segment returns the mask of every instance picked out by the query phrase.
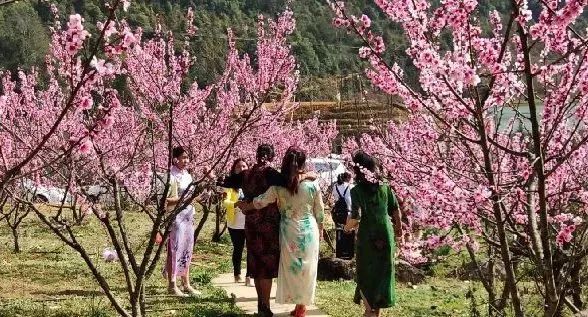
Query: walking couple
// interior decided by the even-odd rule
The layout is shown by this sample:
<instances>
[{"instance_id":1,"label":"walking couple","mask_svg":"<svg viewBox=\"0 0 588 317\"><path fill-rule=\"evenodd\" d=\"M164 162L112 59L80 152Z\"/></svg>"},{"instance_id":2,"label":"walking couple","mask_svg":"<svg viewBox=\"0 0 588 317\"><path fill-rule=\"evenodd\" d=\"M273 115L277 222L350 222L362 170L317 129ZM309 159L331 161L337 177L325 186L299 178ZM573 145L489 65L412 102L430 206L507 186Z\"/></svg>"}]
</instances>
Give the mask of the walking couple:
<instances>
[{"instance_id":1,"label":"walking couple","mask_svg":"<svg viewBox=\"0 0 588 317\"><path fill-rule=\"evenodd\" d=\"M258 298L258 312L260 316L273 316L270 306L270 296L273 278L278 278L277 285L276 302L282 304L296 304L295 310L291 312L292 316L301 317L306 315L306 306L314 303L320 238L322 239L324 208L321 192L312 175L305 173L306 155L300 148L290 147L286 152L283 158L280 172L269 166L275 155L273 147L267 144L263 144L258 147L256 155L256 164L251 168L238 173L234 173L225 181L225 187L243 190L244 200L235 204L245 215L245 233L247 248L247 272L254 280Z\"/></svg>"}]
</instances>

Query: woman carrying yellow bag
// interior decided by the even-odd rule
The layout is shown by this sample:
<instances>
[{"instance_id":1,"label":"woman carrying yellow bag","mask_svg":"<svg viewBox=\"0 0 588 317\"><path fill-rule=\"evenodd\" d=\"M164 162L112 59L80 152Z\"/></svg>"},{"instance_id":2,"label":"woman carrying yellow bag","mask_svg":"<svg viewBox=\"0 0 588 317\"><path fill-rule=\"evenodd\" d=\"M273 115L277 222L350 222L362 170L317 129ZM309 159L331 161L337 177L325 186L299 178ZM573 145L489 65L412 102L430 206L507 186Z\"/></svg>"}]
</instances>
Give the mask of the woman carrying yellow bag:
<instances>
[{"instance_id":1,"label":"woman carrying yellow bag","mask_svg":"<svg viewBox=\"0 0 588 317\"><path fill-rule=\"evenodd\" d=\"M225 187L223 204L226 210L226 214L227 224L233 247L232 261L233 263L235 283L239 283L242 282L241 273L241 267L242 255L245 243L245 233L244 229L245 223L245 216L234 204L244 197L241 189L229 183L225 183L223 187ZM236 159L232 165L228 179L233 179L243 171L248 169L247 163L242 159ZM247 271L245 282L245 286L252 286L249 274Z\"/></svg>"}]
</instances>

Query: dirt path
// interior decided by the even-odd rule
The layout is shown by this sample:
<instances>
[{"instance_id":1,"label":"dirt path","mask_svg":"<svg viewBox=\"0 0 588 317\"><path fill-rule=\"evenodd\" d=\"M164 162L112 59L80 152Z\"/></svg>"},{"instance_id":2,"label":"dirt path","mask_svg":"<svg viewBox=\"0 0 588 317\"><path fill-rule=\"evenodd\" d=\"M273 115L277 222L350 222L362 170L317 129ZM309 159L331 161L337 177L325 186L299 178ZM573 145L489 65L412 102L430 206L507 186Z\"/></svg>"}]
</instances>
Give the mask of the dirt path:
<instances>
[{"instance_id":1,"label":"dirt path","mask_svg":"<svg viewBox=\"0 0 588 317\"><path fill-rule=\"evenodd\" d=\"M257 295L254 287L247 287L242 283L236 284L232 274L228 273L229 274L223 274L212 280L212 284L216 287L224 289L228 296L233 297L237 306L246 313L252 315L257 312ZM294 305L283 305L275 304L275 294L276 286L274 281L274 286L272 289L271 308L275 315L276 316L289 316L289 312L294 309ZM327 317L327 315L321 311L315 306L309 306L306 315L316 317Z\"/></svg>"}]
</instances>

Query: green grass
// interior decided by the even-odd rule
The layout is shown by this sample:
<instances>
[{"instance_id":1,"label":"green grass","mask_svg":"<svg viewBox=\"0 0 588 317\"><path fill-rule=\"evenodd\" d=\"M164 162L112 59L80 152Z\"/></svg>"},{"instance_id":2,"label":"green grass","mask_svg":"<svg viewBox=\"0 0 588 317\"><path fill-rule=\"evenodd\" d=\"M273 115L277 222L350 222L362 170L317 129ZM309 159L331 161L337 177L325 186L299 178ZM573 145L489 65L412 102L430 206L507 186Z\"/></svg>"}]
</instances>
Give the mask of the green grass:
<instances>
[{"instance_id":1,"label":"green grass","mask_svg":"<svg viewBox=\"0 0 588 317\"><path fill-rule=\"evenodd\" d=\"M432 266L427 274L432 276L428 277L424 283L417 285L412 285L397 283L397 301L396 306L382 311L382 316L408 317L417 316L470 316L471 300L465 296L471 290L475 296L477 303L483 303L483 290L480 282L463 281L447 277L467 259L464 253L457 254L452 253L436 265ZM317 306L332 316L362 316L364 307L353 303L356 284L352 281L340 281L338 282L319 282L317 292ZM481 312L487 309L484 304L478 307Z\"/></svg>"},{"instance_id":2,"label":"green grass","mask_svg":"<svg viewBox=\"0 0 588 317\"><path fill-rule=\"evenodd\" d=\"M54 236L31 216L21 227L21 253L17 254L12 253L12 237L5 226L0 226L0 317L26 316L35 317L116 316L81 257ZM161 263L147 284L146 289L149 316L241 316L242 313L222 291L211 286L210 282L218 273L230 271L231 267L230 254L230 242L227 235L220 243L210 242L211 228L206 227L197 244L191 270L191 281L204 293L201 298L180 299L166 295L166 282L161 273ZM95 219L78 229L78 236L109 282L114 293L124 299L125 294L123 276L117 263L106 263L101 259L102 249L109 247L104 229ZM127 225L135 247L140 247L147 237L146 226L147 222L142 214L130 212L126 214L128 220ZM208 222L214 224L214 217Z\"/></svg>"},{"instance_id":3,"label":"green grass","mask_svg":"<svg viewBox=\"0 0 588 317\"><path fill-rule=\"evenodd\" d=\"M12 254L12 238L5 226L0 225L0 316L55 317L92 317L117 316L92 277L86 265L79 256L55 237L34 218L30 216L21 228L21 246L23 251L19 254ZM162 264L148 282L146 288L149 316L161 317L166 316L198 317L221 316L243 316L242 312L235 306L222 290L212 287L211 280L219 273L231 271L230 251L231 247L228 234L223 236L220 243L211 242L214 219L213 215L196 243L195 255L191 268L191 280L204 293L202 298L180 299L166 295L166 282L160 273ZM468 259L462 254L451 254L442 262L432 267L425 283L417 285L398 284L397 294L398 300L396 307L385 310L383 316L470 316L471 299L465 296L472 289L479 310L485 315L484 294L479 282L466 282L446 277ZM98 265L99 269L111 283L111 288L122 299L125 295L123 275L116 263L106 263L101 258L102 249L109 247L104 229L95 218L77 230L81 241ZM317 292L317 306L333 317L361 316L362 308L352 302L356 283L349 281L337 282L319 282ZM141 213L128 212L126 216L128 220L127 227L136 248L146 240L147 221ZM321 247L321 253L328 254L328 247L324 243Z\"/></svg>"},{"instance_id":4,"label":"green grass","mask_svg":"<svg viewBox=\"0 0 588 317\"><path fill-rule=\"evenodd\" d=\"M397 290L397 305L393 308L383 310L382 316L469 316L469 299L466 298L466 294L470 288L475 286L474 283L468 283L452 279L430 278L423 284L412 286L399 284ZM364 310L361 306L353 304L352 300L355 289L355 283L348 281L341 282L319 282L317 305L331 316L361 316Z\"/></svg>"}]
</instances>

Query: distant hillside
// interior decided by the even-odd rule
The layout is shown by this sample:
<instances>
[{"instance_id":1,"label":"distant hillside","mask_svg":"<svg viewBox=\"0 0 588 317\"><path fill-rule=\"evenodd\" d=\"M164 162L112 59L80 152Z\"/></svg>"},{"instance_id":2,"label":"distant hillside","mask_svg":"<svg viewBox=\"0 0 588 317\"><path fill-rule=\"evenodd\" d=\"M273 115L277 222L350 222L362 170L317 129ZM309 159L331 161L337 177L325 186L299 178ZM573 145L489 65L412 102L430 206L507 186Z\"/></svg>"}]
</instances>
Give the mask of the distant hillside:
<instances>
[{"instance_id":1,"label":"distant hillside","mask_svg":"<svg viewBox=\"0 0 588 317\"><path fill-rule=\"evenodd\" d=\"M222 70L226 48L226 27L232 27L239 39L236 44L246 51L251 51L254 47L256 17L260 14L273 16L284 9L286 0L133 0L128 15L129 24L143 27L147 37L153 30L153 26L160 20L165 27L180 33L184 30L184 13L189 6L195 8L198 35L192 43L193 54L198 58L198 65L193 74L198 81L204 83L211 81ZM333 100L338 86L342 87L343 100L366 86L359 79L340 81L342 77L362 71L362 61L356 56L360 44L356 38L331 26L332 13L325 0L293 0L292 5L297 21L297 30L290 40L300 65L301 87L298 100ZM47 9L47 4L42 1L21 1L0 7L0 68L15 70L19 66L41 65L48 43L46 29L51 16ZM355 12L362 12L372 17L375 29L383 33L388 44L389 56L402 65L409 76L415 78L413 69L405 57L406 43L397 26L390 24L370 0L352 0L345 3ZM89 29L97 21L104 18L102 7L103 0L56 0L62 13L78 12L84 16ZM508 0L480 0L480 12L483 16L493 9L504 11L508 5ZM536 17L538 10L537 0L529 0L530 6ZM588 12L584 12L585 23Z\"/></svg>"}]
</instances>

